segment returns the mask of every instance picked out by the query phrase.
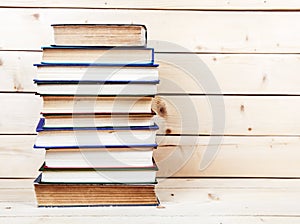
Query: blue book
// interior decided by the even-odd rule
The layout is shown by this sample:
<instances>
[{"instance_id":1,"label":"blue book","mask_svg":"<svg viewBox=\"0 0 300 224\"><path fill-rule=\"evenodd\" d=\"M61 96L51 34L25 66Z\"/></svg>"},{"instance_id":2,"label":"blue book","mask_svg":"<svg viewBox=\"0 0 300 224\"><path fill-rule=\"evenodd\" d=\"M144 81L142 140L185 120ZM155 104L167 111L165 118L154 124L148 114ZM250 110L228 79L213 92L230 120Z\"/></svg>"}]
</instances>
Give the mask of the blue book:
<instances>
[{"instance_id":1,"label":"blue book","mask_svg":"<svg viewBox=\"0 0 300 224\"><path fill-rule=\"evenodd\" d=\"M34 148L103 148L112 148L135 147L157 147L156 140L155 142L156 133L159 127L156 124L148 126L130 126L126 127L122 126L106 127L78 127L74 128L66 127L62 127L50 128L44 127L45 119L41 118L38 125L36 130L38 134Z\"/></svg>"},{"instance_id":2,"label":"blue book","mask_svg":"<svg viewBox=\"0 0 300 224\"><path fill-rule=\"evenodd\" d=\"M50 46L48 47L42 47L43 51L43 56L41 64L57 64L61 63L76 64L87 64L110 65L116 65L120 66L125 65L154 65L154 48L138 47L90 47L68 46Z\"/></svg>"},{"instance_id":3,"label":"blue book","mask_svg":"<svg viewBox=\"0 0 300 224\"><path fill-rule=\"evenodd\" d=\"M49 64L34 64L37 68L37 78L34 80L39 83L44 82L75 83L87 83L91 82L108 83L157 83L159 79L158 68L158 64L143 64L135 65L137 64L122 65L116 66L118 65L102 64L94 64L78 63L74 64L66 63L53 63Z\"/></svg>"},{"instance_id":4,"label":"blue book","mask_svg":"<svg viewBox=\"0 0 300 224\"><path fill-rule=\"evenodd\" d=\"M112 81L108 82L102 81L88 81L90 82L85 81L83 82L73 81L66 82L68 81L61 82L54 80L50 81L38 80L36 79L34 80L37 85L37 93L40 95L69 95L76 96L74 95L97 96L152 96L156 95L157 91L157 85L159 82L159 80L148 81L138 82L127 82Z\"/></svg>"}]
</instances>

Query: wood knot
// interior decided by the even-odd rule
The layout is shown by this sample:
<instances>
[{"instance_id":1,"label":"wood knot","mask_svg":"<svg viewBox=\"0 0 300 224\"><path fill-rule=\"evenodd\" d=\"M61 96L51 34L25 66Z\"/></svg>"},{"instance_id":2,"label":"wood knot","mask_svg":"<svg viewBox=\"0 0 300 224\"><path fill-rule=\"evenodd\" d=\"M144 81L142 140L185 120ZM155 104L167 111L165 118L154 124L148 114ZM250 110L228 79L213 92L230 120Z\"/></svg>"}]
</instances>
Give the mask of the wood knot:
<instances>
[{"instance_id":1,"label":"wood knot","mask_svg":"<svg viewBox=\"0 0 300 224\"><path fill-rule=\"evenodd\" d=\"M166 114L166 109L164 107L160 107L159 110L159 114L162 115L162 116Z\"/></svg>"},{"instance_id":2,"label":"wood knot","mask_svg":"<svg viewBox=\"0 0 300 224\"><path fill-rule=\"evenodd\" d=\"M245 106L243 105L240 106L240 111L243 112L245 111Z\"/></svg>"},{"instance_id":3,"label":"wood knot","mask_svg":"<svg viewBox=\"0 0 300 224\"><path fill-rule=\"evenodd\" d=\"M165 133L167 134L171 134L172 130L171 132L171 129L167 128L169 129L166 129Z\"/></svg>"},{"instance_id":4,"label":"wood knot","mask_svg":"<svg viewBox=\"0 0 300 224\"><path fill-rule=\"evenodd\" d=\"M252 128L250 127L249 126L248 131L252 131Z\"/></svg>"},{"instance_id":5,"label":"wood knot","mask_svg":"<svg viewBox=\"0 0 300 224\"><path fill-rule=\"evenodd\" d=\"M4 65L3 64L3 62L1 58L0 60L0 66Z\"/></svg>"},{"instance_id":6,"label":"wood knot","mask_svg":"<svg viewBox=\"0 0 300 224\"><path fill-rule=\"evenodd\" d=\"M267 80L267 75L264 75L263 78L263 80L261 81L266 82Z\"/></svg>"},{"instance_id":7,"label":"wood knot","mask_svg":"<svg viewBox=\"0 0 300 224\"><path fill-rule=\"evenodd\" d=\"M35 13L31 15L35 18L33 19L39 20L40 16L40 14L39 13Z\"/></svg>"},{"instance_id":8,"label":"wood knot","mask_svg":"<svg viewBox=\"0 0 300 224\"><path fill-rule=\"evenodd\" d=\"M208 197L209 199L217 201L221 199L217 196L217 195L212 193L208 193Z\"/></svg>"},{"instance_id":9,"label":"wood knot","mask_svg":"<svg viewBox=\"0 0 300 224\"><path fill-rule=\"evenodd\" d=\"M166 104L159 98L155 98L154 104L152 104L153 108L153 109L159 116L164 118L167 117L167 113Z\"/></svg>"}]
</instances>

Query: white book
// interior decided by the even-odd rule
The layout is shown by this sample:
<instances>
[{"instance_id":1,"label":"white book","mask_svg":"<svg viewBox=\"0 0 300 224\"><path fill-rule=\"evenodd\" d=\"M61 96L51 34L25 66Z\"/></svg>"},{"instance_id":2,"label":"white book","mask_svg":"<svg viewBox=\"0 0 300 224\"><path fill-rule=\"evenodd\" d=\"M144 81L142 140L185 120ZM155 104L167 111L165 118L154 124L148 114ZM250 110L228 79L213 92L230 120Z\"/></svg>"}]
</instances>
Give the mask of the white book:
<instances>
[{"instance_id":1,"label":"white book","mask_svg":"<svg viewBox=\"0 0 300 224\"><path fill-rule=\"evenodd\" d=\"M42 81L58 81L62 82L77 81L95 81L118 82L124 81L131 82L136 82L147 81L151 82L155 81L159 79L158 65L141 66L99 66L91 64L91 65L56 64L34 64L37 68L37 75L36 79Z\"/></svg>"},{"instance_id":2,"label":"white book","mask_svg":"<svg viewBox=\"0 0 300 224\"><path fill-rule=\"evenodd\" d=\"M45 161L45 166L52 168L86 168L97 167L101 168L118 167L122 168L131 167L148 167L153 165L152 157L153 153L153 148L149 147L145 147L143 148L87 148L53 149L46 150Z\"/></svg>"},{"instance_id":3,"label":"white book","mask_svg":"<svg viewBox=\"0 0 300 224\"><path fill-rule=\"evenodd\" d=\"M41 168L42 173L41 182L62 183L107 183L111 184L116 183L134 183L147 184L156 182L156 174L157 168L155 164L153 166L145 168L121 168L101 169L89 168L83 169L79 168L75 169L74 168L70 169L58 168L60 169L53 168L49 168L45 167Z\"/></svg>"},{"instance_id":4,"label":"white book","mask_svg":"<svg viewBox=\"0 0 300 224\"><path fill-rule=\"evenodd\" d=\"M35 148L67 148L90 147L106 147L104 146L113 147L125 147L129 146L134 147L139 147L152 146L156 145L155 140L158 127L155 123L153 126L144 126L120 127L86 128L48 128L44 127L44 119L40 119L37 129L38 135L35 144Z\"/></svg>"},{"instance_id":5,"label":"white book","mask_svg":"<svg viewBox=\"0 0 300 224\"><path fill-rule=\"evenodd\" d=\"M153 64L154 60L154 52L153 48L147 48L141 47L137 48L121 47L108 48L100 47L64 47L52 46L50 47L43 47L42 64L53 63L87 64L94 63L92 64L119 65L125 65L129 64L142 65L146 65Z\"/></svg>"},{"instance_id":6,"label":"white book","mask_svg":"<svg viewBox=\"0 0 300 224\"><path fill-rule=\"evenodd\" d=\"M109 84L97 83L81 84L83 83L75 84L66 84L44 83L38 83L37 88L37 93L41 95L91 95L95 96L100 95L98 96L109 95L107 96L117 95L119 96L124 95L128 96L130 95L149 96L154 96L157 92L157 83L142 83L134 84L136 83L122 84Z\"/></svg>"}]
</instances>

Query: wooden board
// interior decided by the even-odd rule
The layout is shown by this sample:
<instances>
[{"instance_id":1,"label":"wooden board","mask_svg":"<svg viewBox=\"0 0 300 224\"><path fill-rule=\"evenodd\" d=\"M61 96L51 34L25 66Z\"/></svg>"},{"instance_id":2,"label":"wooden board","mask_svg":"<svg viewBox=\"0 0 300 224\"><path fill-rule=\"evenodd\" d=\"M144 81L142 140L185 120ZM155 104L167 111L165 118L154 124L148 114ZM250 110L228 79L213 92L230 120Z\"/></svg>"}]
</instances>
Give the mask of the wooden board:
<instances>
[{"instance_id":1,"label":"wooden board","mask_svg":"<svg viewBox=\"0 0 300 224\"><path fill-rule=\"evenodd\" d=\"M157 138L160 146L155 152L155 157L158 162L159 169L158 176L163 177L167 177L171 176L182 177L192 176L197 177L299 177L299 159L300 153L299 149L300 143L300 137L231 137L229 136L223 137L222 141L218 148L216 137L170 136L166 136ZM216 152L215 157L208 156L210 149ZM209 164L208 168L201 170L200 168L205 164ZM206 153L205 160L202 159Z\"/></svg>"},{"instance_id":2,"label":"wooden board","mask_svg":"<svg viewBox=\"0 0 300 224\"><path fill-rule=\"evenodd\" d=\"M242 179L209 179L203 178L198 180L192 179L175 179L160 180L156 190L161 202L161 206L157 207L101 207L79 208L37 208L34 196L33 186L26 180L17 180L15 183L21 187L17 188L11 187L12 180L0 180L0 186L4 186L0 190L0 221L5 224L10 223L39 223L42 221L47 224L58 223L81 223L85 222L94 223L99 223L99 220L106 223L118 223L122 222L131 223L171 223L193 222L216 223L279 223L285 222L292 223L299 223L300 218L298 204L300 199L299 184L299 180L290 180L280 179L274 180L262 179L251 179L246 181Z\"/></svg>"},{"instance_id":3,"label":"wooden board","mask_svg":"<svg viewBox=\"0 0 300 224\"><path fill-rule=\"evenodd\" d=\"M300 141L299 137L235 137L225 136L216 152L216 156L211 162L207 169L200 170L200 164L205 164L202 159L205 154L209 153L208 145L213 146L215 141L207 136L194 137L192 136L160 136L156 138L160 146L154 151L155 159L159 167L159 172L156 174L160 177L167 177L171 176L178 177L295 177L300 178L298 170L300 169L299 161L300 151ZM44 159L44 150L32 150L36 136L14 135L0 135L0 177L36 177L39 169Z\"/></svg>"},{"instance_id":4,"label":"wooden board","mask_svg":"<svg viewBox=\"0 0 300 224\"><path fill-rule=\"evenodd\" d=\"M60 7L61 8L121 8L128 9L126 8L137 9L169 9L184 10L188 9L197 10L272 10L276 9L281 10L295 10L300 8L299 1L295 0L288 0L284 1L278 0L272 0L264 1L256 0L252 1L234 0L230 1L224 0L210 1L212 0L201 0L197 1L189 0L184 1L178 0L168 1L170 0L157 1L153 1L147 0L141 1L133 0L135 1L109 0L88 0L83 3L83 2L79 0L69 1L58 1L48 0L44 1L30 0L11 0L13 1L6 0L1 1L0 6L11 7L23 7L54 8Z\"/></svg>"},{"instance_id":5,"label":"wooden board","mask_svg":"<svg viewBox=\"0 0 300 224\"><path fill-rule=\"evenodd\" d=\"M300 97L292 96L223 96L167 96L156 96L152 109L157 112L158 116L157 122L160 127L159 133L166 134L186 134L239 135L299 135L300 113Z\"/></svg>"},{"instance_id":6,"label":"wooden board","mask_svg":"<svg viewBox=\"0 0 300 224\"><path fill-rule=\"evenodd\" d=\"M233 53L298 53L300 49L300 26L297 25L300 18L300 12L222 12L186 11L120 10L62 9L27 9L1 8L0 12L1 18L0 22L2 37L0 43L0 48L4 50L39 50L41 45L46 45L53 44L53 34L50 24L55 23L121 23L138 23L145 24L148 28L148 32L149 46L155 47L157 52L220 52L224 53L228 52ZM7 21L11 21L8 27Z\"/></svg>"},{"instance_id":7,"label":"wooden board","mask_svg":"<svg viewBox=\"0 0 300 224\"><path fill-rule=\"evenodd\" d=\"M300 96L209 96L188 96L184 95L180 96L156 96L152 109L158 113L156 120L160 127L159 134L186 134L193 135L197 134L212 135L286 135L299 135L300 116L298 116L300 112ZM0 93L0 101L5 105L0 111L0 134L34 134L36 125L40 115L42 100L37 96L33 94L5 93ZM222 105L224 99L224 108ZM224 131L221 127L224 126ZM219 119L221 121L215 122Z\"/></svg>"},{"instance_id":8,"label":"wooden board","mask_svg":"<svg viewBox=\"0 0 300 224\"><path fill-rule=\"evenodd\" d=\"M41 166L43 162L44 158L44 150L33 150L33 146L35 139L36 135L0 135L0 178L7 177L14 177L23 178L30 177L32 178L37 176L38 170Z\"/></svg>"},{"instance_id":9,"label":"wooden board","mask_svg":"<svg viewBox=\"0 0 300 224\"><path fill-rule=\"evenodd\" d=\"M28 94L6 93L0 93L1 110L0 111L0 134L31 134L35 133L35 131L40 115L41 108L42 106L42 102L39 96L32 94L26 93Z\"/></svg>"},{"instance_id":10,"label":"wooden board","mask_svg":"<svg viewBox=\"0 0 300 224\"><path fill-rule=\"evenodd\" d=\"M298 73L300 69L299 56L296 54L279 55L279 54L258 55L254 54L200 54L196 55L186 54L169 54L157 53L155 56L160 65L159 69L160 81L158 88L158 93L165 93L180 94L184 93L201 94L221 94L300 94L300 89L298 84L300 83L300 77ZM0 51L0 91L35 92L36 88L32 81L36 76L36 69L32 65L41 61L41 52L7 51ZM207 80L213 80L220 88L214 88L208 84Z\"/></svg>"},{"instance_id":11,"label":"wooden board","mask_svg":"<svg viewBox=\"0 0 300 224\"><path fill-rule=\"evenodd\" d=\"M36 92L36 88L33 82L33 80L36 75L36 70L33 64L41 62L41 52L28 52L16 51L18 52L10 51L0 51L0 90L3 91L13 92L11 91L20 92Z\"/></svg>"}]
</instances>

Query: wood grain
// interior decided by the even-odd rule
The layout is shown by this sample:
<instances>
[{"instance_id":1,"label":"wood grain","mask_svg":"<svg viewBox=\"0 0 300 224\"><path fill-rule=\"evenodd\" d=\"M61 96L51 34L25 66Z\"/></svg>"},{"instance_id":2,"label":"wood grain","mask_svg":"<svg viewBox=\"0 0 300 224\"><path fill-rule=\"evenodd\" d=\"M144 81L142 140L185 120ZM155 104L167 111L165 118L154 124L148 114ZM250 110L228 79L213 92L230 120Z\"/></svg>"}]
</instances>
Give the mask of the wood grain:
<instances>
[{"instance_id":1,"label":"wood grain","mask_svg":"<svg viewBox=\"0 0 300 224\"><path fill-rule=\"evenodd\" d=\"M249 53L298 53L300 49L300 27L297 25L300 18L300 12L226 12L222 11L216 12L195 11L131 10L65 9L35 9L1 8L0 13L1 17L0 24L2 28L2 36L0 44L1 49L6 50L39 50L42 45L46 45L53 44L53 33L50 24L57 23L121 23L138 23L145 24L148 29L149 46L155 47L156 52L194 52ZM10 26L8 26L6 21L10 21ZM23 37L21 38L11 38L13 37Z\"/></svg>"},{"instance_id":2,"label":"wood grain","mask_svg":"<svg viewBox=\"0 0 300 224\"><path fill-rule=\"evenodd\" d=\"M152 109L157 112L156 122L160 127L159 134L218 135L298 135L300 134L298 126L300 125L300 119L298 115L300 112L300 96L218 96L180 95L165 95L156 97L153 103ZM42 101L39 97L33 94L5 93L0 93L0 101L5 105L0 112L0 134L34 134L36 126L40 116Z\"/></svg>"},{"instance_id":3,"label":"wood grain","mask_svg":"<svg viewBox=\"0 0 300 224\"><path fill-rule=\"evenodd\" d=\"M156 138L160 146L154 152L155 159L159 168L158 177L167 177L171 176L176 177L294 177L299 178L300 176L298 171L300 167L298 160L300 155L300 137L281 137L277 136L271 137L235 137L225 136L222 141L217 151L216 157L212 160L208 168L204 170L200 170L200 164L203 163L202 158L209 146L213 146L215 141L207 136L160 136ZM4 178L15 177L36 177L39 169L44 160L44 150L32 150L36 136L12 135L0 135L0 177Z\"/></svg>"},{"instance_id":4,"label":"wood grain","mask_svg":"<svg viewBox=\"0 0 300 224\"><path fill-rule=\"evenodd\" d=\"M153 1L147 0L141 1L133 0L129 1L115 0L86 0L83 4L83 2L79 0L69 1L60 1L46 0L42 1L32 0L11 0L13 1L6 0L2 0L0 6L11 7L30 7L44 8L42 7L51 8L58 8L56 7L65 8L121 8L128 9L126 8L137 9L165 9L188 10L257 10L295 10L300 8L299 1L295 0L288 0L284 1L276 0L263 1L257 0L251 1L235 0L231 1L221 0L214 1L208 0L201 0L197 1L189 0L184 1L176 0L171 1L167 0Z\"/></svg>"},{"instance_id":5,"label":"wood grain","mask_svg":"<svg viewBox=\"0 0 300 224\"><path fill-rule=\"evenodd\" d=\"M298 73L300 69L300 57L296 54L279 55L279 54L258 55L254 54L199 54L195 55L187 54L166 54L159 53L155 54L157 61L160 65L159 69L160 83L158 86L158 93L165 93L180 94L184 93L201 94L276 94L300 94L299 84L300 82L300 77ZM36 92L36 87L32 81L36 76L36 70L33 64L41 61L41 52L7 51L0 51L0 90L14 92ZM207 80L210 80L217 84L219 88L212 88Z\"/></svg>"},{"instance_id":6,"label":"wood grain","mask_svg":"<svg viewBox=\"0 0 300 224\"><path fill-rule=\"evenodd\" d=\"M44 150L34 150L33 146L36 136L16 135L0 135L0 177L3 178L11 177L18 178L26 178L30 177L32 178L38 176L38 170L41 166L44 160Z\"/></svg>"},{"instance_id":7,"label":"wood grain","mask_svg":"<svg viewBox=\"0 0 300 224\"><path fill-rule=\"evenodd\" d=\"M0 134L30 134L35 133L35 129L37 125L40 116L40 112L42 104L42 102L39 96L32 94L3 93L0 93L0 101L2 106L0 112Z\"/></svg>"},{"instance_id":8,"label":"wood grain","mask_svg":"<svg viewBox=\"0 0 300 224\"><path fill-rule=\"evenodd\" d=\"M213 146L217 137L170 136L158 137L160 147L155 152L155 158L158 162L159 169L158 176L163 177L175 176L176 177L255 177L299 177L299 153L300 137L233 137L227 136L223 138L218 150L215 144L217 152L215 157L210 161L209 165L206 169L202 170L200 168L201 163L206 163L202 159L205 153L210 153L206 150L216 150L213 148L208 148L208 146Z\"/></svg>"},{"instance_id":9,"label":"wood grain","mask_svg":"<svg viewBox=\"0 0 300 224\"><path fill-rule=\"evenodd\" d=\"M299 135L299 129L300 119L298 115L300 112L299 103L300 105L300 97L296 96L214 96L164 96L156 96L152 109L158 113L157 122L160 128L159 133L164 134L190 134L227 135Z\"/></svg>"},{"instance_id":10,"label":"wood grain","mask_svg":"<svg viewBox=\"0 0 300 224\"><path fill-rule=\"evenodd\" d=\"M235 215L237 216L222 216L218 215L214 216L209 216L201 215L197 216L179 215L180 216L172 215L168 216L168 213L163 213L162 216L145 216L141 217L123 216L92 216L78 217L70 216L66 217L48 216L48 215L41 217L19 217L17 216L0 218L0 221L5 224L16 224L21 223L36 224L40 223L41 218L44 224L67 223L79 224L85 222L92 224L99 223L99 218L103 223L118 224L121 222L125 222L129 224L141 223L147 224L151 224L154 222L165 223L169 223L180 224L184 222L191 223L200 222L205 222L206 224L225 223L237 223L252 224L263 223L282 224L283 222L287 222L291 224L298 224L300 219L299 217L288 216L259 216L255 215L243 216ZM80 209L80 214L84 214L86 209ZM141 212L148 213L148 209L141 209ZM19 206L19 203L14 203L12 208ZM188 204L185 208L189 208ZM165 208L165 205L160 207ZM115 210L115 207L110 209ZM22 208L27 209L25 206Z\"/></svg>"},{"instance_id":11,"label":"wood grain","mask_svg":"<svg viewBox=\"0 0 300 224\"><path fill-rule=\"evenodd\" d=\"M285 222L294 223L298 223L300 219L298 203L299 199L299 188L295 188L293 183L290 180L278 179L270 183L268 179L260 180L256 179L252 179L245 181L242 179L216 179L212 180L204 178L199 180L189 179L169 179L158 182L157 193L161 202L160 207L117 207L64 208L53 208L49 209L37 208L32 187L27 188L27 181L25 181L24 188L9 188L10 184L6 185L7 180L1 180L0 183L4 188L0 190L0 221L3 223L40 223L41 220L46 223L80 223L84 222L95 223L99 223L99 220L111 223L118 223L121 221L128 223L136 223L138 222L149 223L157 222L162 223L180 223L188 221L197 222L201 221L207 223L234 223L238 222L249 223L280 223ZM229 186L226 188L219 188L220 185ZM170 187L160 188L161 185L169 186ZM294 179L296 186L298 181ZM262 187L254 187L257 184ZM279 185L283 187L272 187Z\"/></svg>"}]
</instances>

